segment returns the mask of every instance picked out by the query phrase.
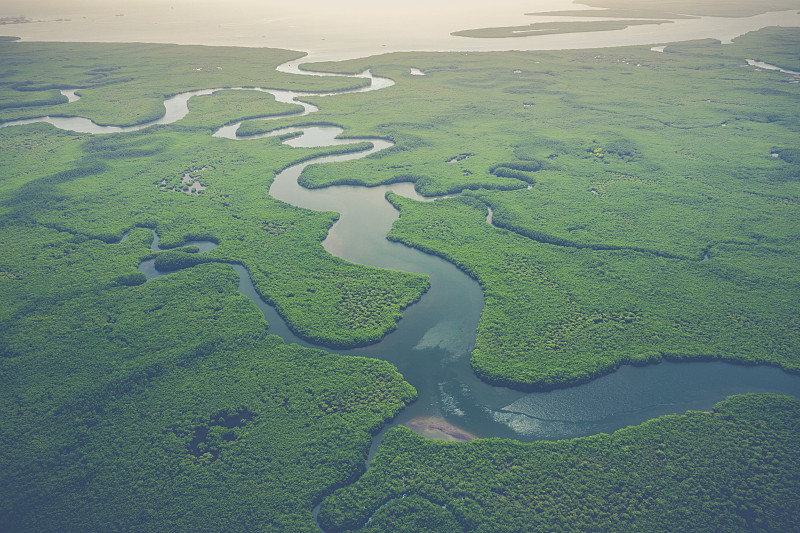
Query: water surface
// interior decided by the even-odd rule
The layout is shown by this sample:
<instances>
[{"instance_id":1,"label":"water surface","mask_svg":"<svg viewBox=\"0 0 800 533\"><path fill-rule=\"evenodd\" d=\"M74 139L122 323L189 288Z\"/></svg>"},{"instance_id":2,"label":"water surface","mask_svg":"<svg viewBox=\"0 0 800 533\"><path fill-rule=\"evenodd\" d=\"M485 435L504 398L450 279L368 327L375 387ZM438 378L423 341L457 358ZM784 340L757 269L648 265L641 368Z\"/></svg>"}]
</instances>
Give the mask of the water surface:
<instances>
[{"instance_id":1,"label":"water surface","mask_svg":"<svg viewBox=\"0 0 800 533\"><path fill-rule=\"evenodd\" d=\"M451 36L452 32L475 28L524 25L532 23L565 20L561 17L525 16L529 12L573 10L587 7L568 0L539 0L535 2L512 0L489 2L478 0L408 0L400 3L359 0L285 2L246 0L230 0L222 10L216 0L165 3L158 0L138 0L135 5L125 0L58 2L51 0L5 0L0 6L0 16L24 15L39 22L4 26L3 33L31 41L113 42L140 42L284 48L308 52L313 60L341 60L398 51L481 51L567 49L666 43L675 41L712 38L727 42L739 35L768 26L800 26L800 15L794 10L744 17L706 17L678 20L668 24L629 27L625 30L493 39L474 39ZM187 69L203 66L199 65L187 65Z\"/></svg>"}]
</instances>

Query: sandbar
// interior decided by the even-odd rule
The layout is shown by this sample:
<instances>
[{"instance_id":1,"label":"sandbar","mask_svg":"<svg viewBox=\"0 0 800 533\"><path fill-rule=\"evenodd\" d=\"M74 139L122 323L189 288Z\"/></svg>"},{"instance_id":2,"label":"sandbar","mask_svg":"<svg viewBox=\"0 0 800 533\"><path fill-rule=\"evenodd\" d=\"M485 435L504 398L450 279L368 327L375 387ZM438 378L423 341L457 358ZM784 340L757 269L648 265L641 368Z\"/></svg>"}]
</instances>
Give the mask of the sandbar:
<instances>
[{"instance_id":1,"label":"sandbar","mask_svg":"<svg viewBox=\"0 0 800 533\"><path fill-rule=\"evenodd\" d=\"M477 436L461 429L447 422L441 418L435 417L416 417L404 423L405 426L417 433L427 438L457 442L468 442L477 438Z\"/></svg>"}]
</instances>

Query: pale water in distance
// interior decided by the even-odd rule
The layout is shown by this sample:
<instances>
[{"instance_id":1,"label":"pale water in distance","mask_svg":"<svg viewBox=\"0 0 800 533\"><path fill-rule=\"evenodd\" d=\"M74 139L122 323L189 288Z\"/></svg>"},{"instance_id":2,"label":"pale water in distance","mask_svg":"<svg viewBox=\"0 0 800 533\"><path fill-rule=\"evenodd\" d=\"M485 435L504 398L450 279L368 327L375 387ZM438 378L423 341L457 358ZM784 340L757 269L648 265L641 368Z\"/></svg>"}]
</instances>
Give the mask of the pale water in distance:
<instances>
[{"instance_id":1,"label":"pale water in distance","mask_svg":"<svg viewBox=\"0 0 800 533\"><path fill-rule=\"evenodd\" d=\"M568 0L499 1L449 0L433 2L418 0L395 2L357 0L285 2L265 0L176 0L169 2L158 0L88 0L67 2L58 0L4 0L0 5L0 17L25 16L37 22L3 25L0 33L34 41L145 42L282 48L310 52L310 60L330 60L354 58L396 51L477 51L563 49L660 43L691 39L716 38L726 42L739 35L767 26L800 26L797 10L764 14L747 18L698 18L657 25L633 26L625 30L525 37L509 39L479 39L450 36L453 31L494 26L516 26L555 19L527 16L528 12L583 9L587 7Z\"/></svg>"}]
</instances>

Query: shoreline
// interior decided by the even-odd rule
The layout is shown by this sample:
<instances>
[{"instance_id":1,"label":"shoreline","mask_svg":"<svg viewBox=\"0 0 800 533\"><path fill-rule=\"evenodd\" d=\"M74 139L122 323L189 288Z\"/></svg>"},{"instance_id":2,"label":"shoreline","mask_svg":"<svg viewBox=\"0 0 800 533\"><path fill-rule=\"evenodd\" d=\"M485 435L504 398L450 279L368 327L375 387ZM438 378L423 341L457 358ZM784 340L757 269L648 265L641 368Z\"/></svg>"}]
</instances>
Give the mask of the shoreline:
<instances>
[{"instance_id":1,"label":"shoreline","mask_svg":"<svg viewBox=\"0 0 800 533\"><path fill-rule=\"evenodd\" d=\"M214 24L205 31L189 31L184 27L192 24L169 21L150 24L144 32L141 25L132 30L114 25L86 28L95 18L74 19L70 21L40 23L36 25L14 25L1 33L14 33L19 42L102 43L141 43L220 47L265 48L292 50L307 54L294 64L360 59L390 53L449 53L569 50L655 45L671 42L711 39L727 44L737 37L769 26L800 27L800 13L797 9L770 12L750 17L700 17L693 19L672 20L674 24L634 26L621 30L562 33L524 37L480 39L451 36L451 31L465 30L475 25L488 24L494 21L463 20L458 22L459 27L429 27L432 23L420 20L420 30L402 32L398 23L381 34L380 24L369 25L363 30L330 23L322 29L314 27L320 23L311 16L287 20L277 27L269 27L279 21L261 21L263 27L251 22L247 32L230 32L231 24ZM520 14L503 13L502 25L536 22L536 18ZM198 19L195 23L198 30L212 22ZM274 32L268 36L264 32Z\"/></svg>"}]
</instances>

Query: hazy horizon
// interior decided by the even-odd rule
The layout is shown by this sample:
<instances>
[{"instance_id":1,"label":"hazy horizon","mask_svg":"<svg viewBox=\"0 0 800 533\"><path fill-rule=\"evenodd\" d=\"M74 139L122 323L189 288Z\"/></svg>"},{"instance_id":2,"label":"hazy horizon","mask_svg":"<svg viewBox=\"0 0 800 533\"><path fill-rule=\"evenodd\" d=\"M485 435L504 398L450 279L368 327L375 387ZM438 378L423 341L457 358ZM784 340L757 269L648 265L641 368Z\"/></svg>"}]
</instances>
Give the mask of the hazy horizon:
<instances>
[{"instance_id":1,"label":"hazy horizon","mask_svg":"<svg viewBox=\"0 0 800 533\"><path fill-rule=\"evenodd\" d=\"M364 0L351 0L335 3L312 0L292 4L271 1L237 0L222 5L216 0L177 0L166 4L157 0L111 1L85 0L67 3L50 0L6 0L0 8L0 17L23 16L38 22L0 25L0 34L16 36L29 41L141 42L284 48L308 52L314 59L343 59L397 51L480 51L584 48L638 44L652 44L691 39L714 38L725 42L746 32L773 25L800 26L800 15L795 11L775 12L748 18L700 18L676 21L656 26L648 25L614 31L535 36L510 39L475 39L451 36L450 32L481 27L526 25L533 22L558 21L565 17L533 17L525 13L542 11L588 9L570 0L506 1L491 4L476 0L435 2L412 0L401 3L377 3Z\"/></svg>"}]
</instances>

